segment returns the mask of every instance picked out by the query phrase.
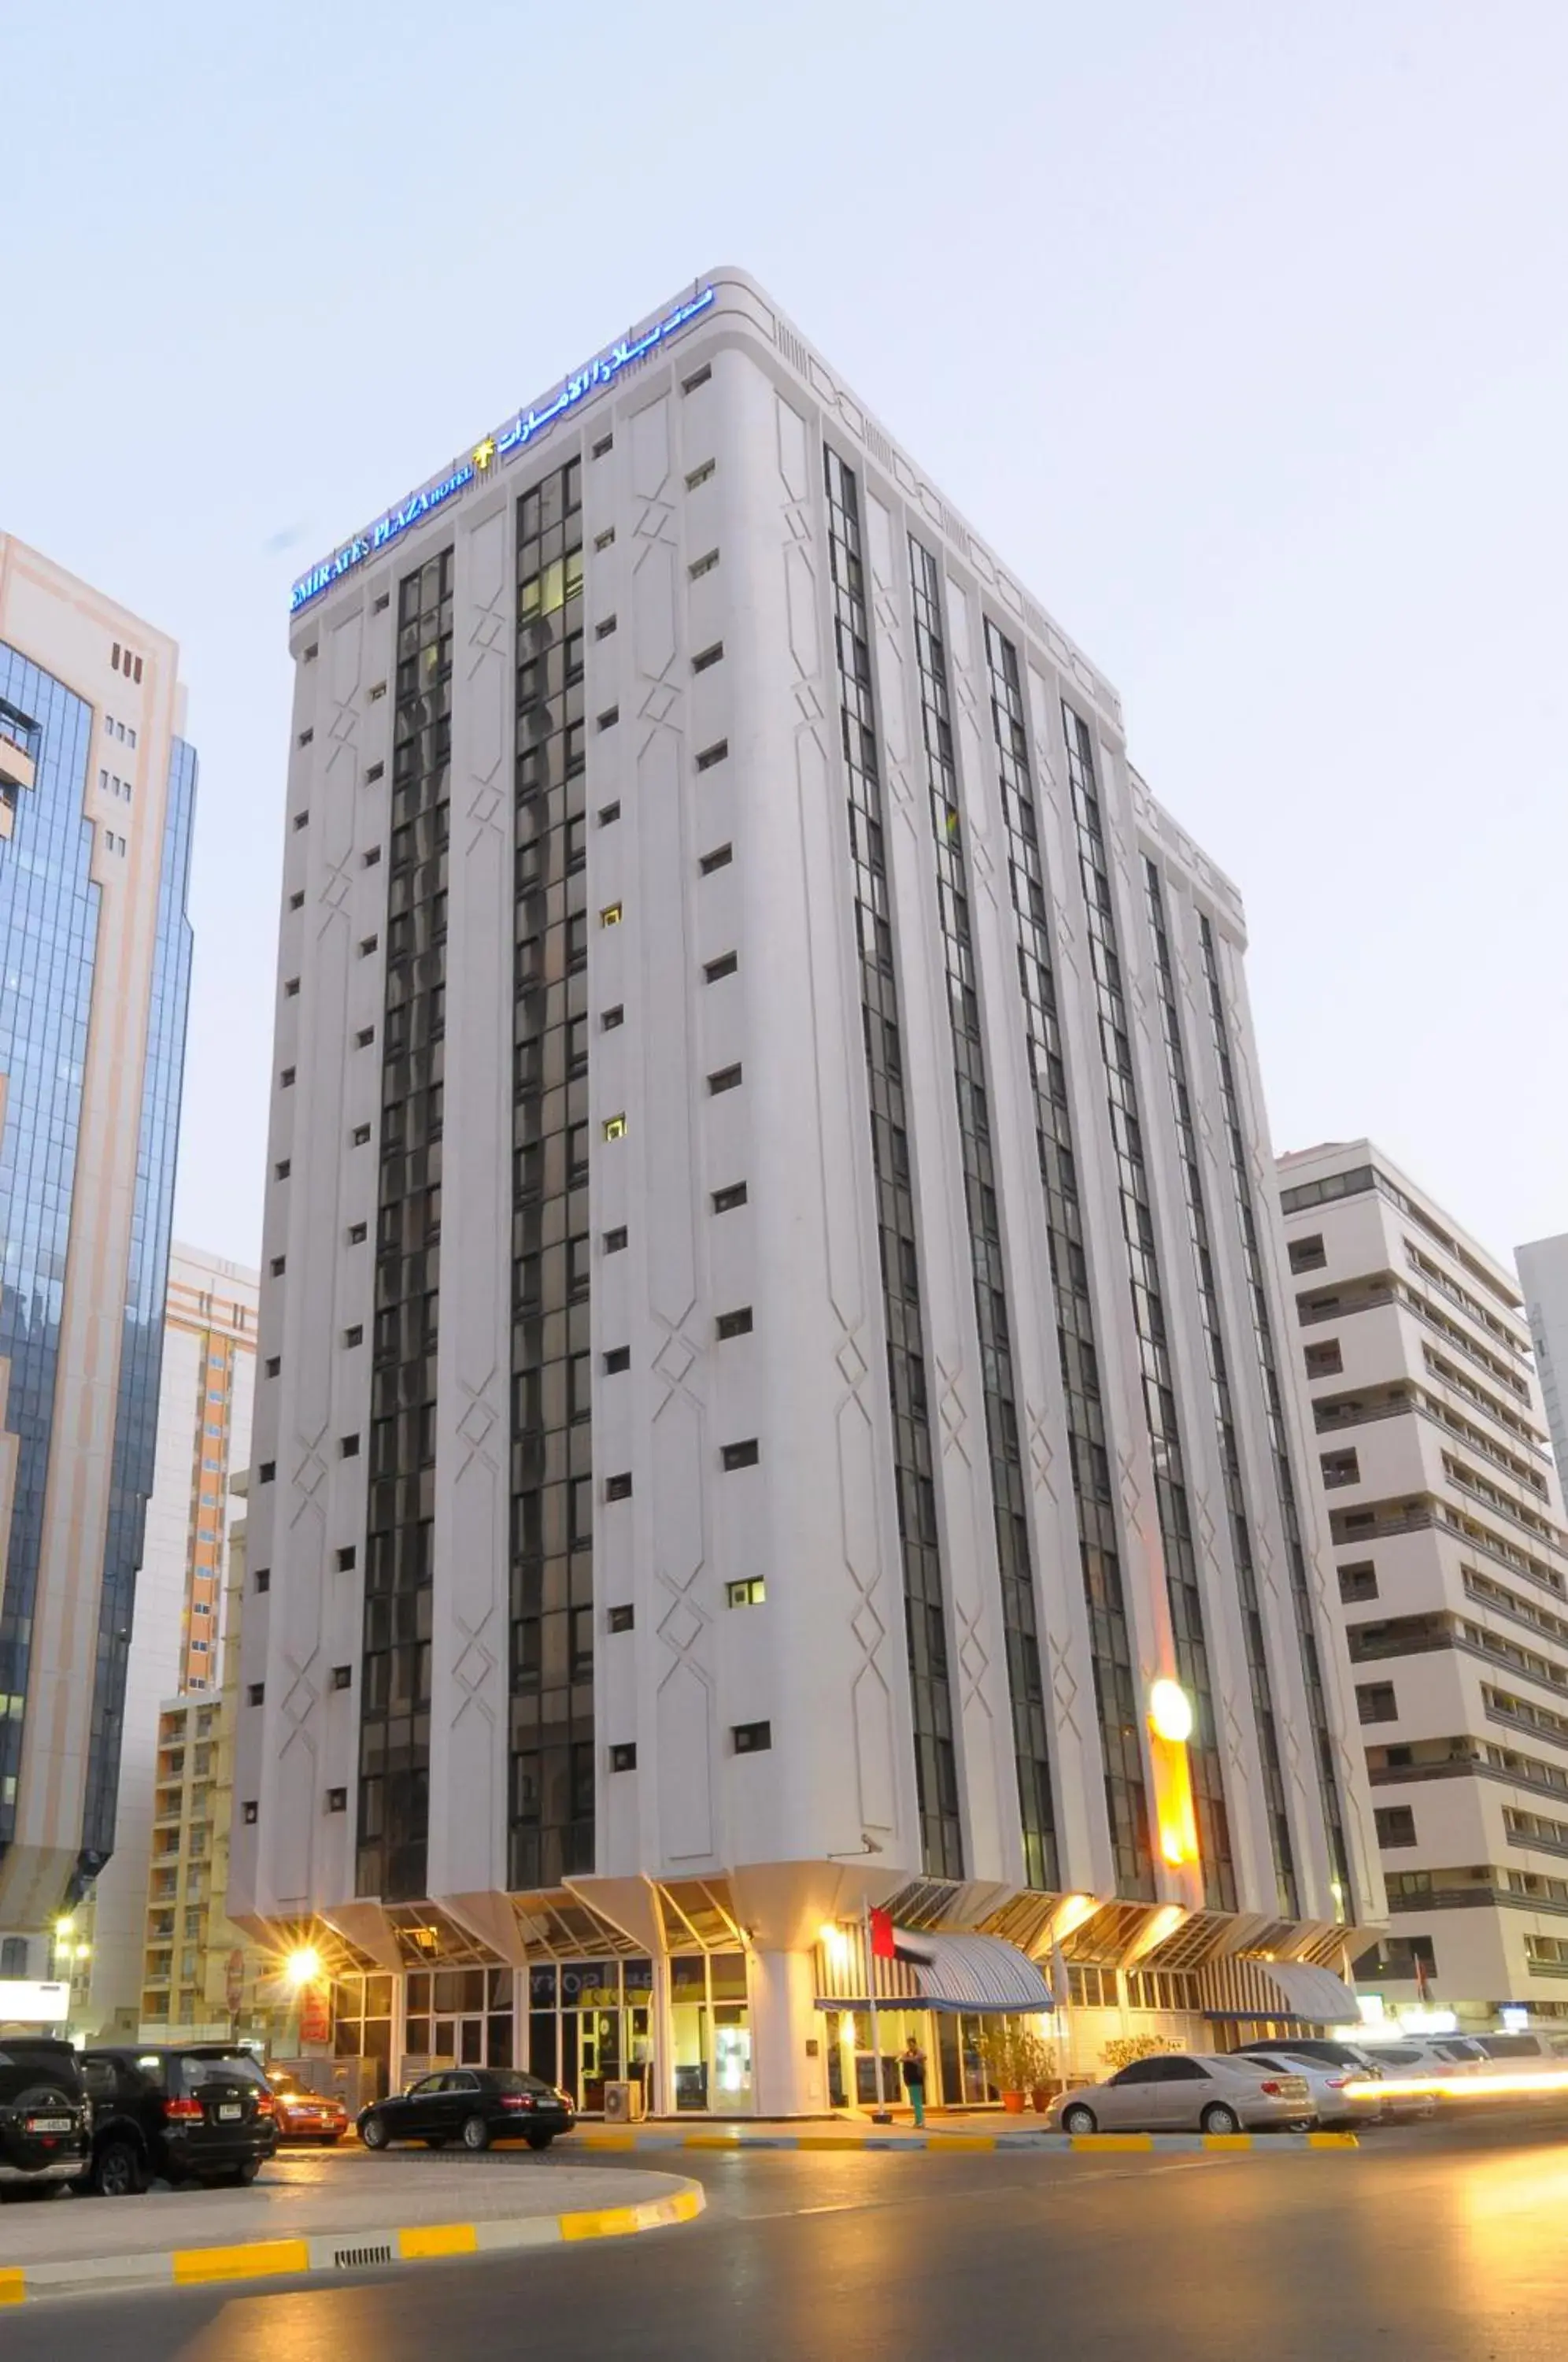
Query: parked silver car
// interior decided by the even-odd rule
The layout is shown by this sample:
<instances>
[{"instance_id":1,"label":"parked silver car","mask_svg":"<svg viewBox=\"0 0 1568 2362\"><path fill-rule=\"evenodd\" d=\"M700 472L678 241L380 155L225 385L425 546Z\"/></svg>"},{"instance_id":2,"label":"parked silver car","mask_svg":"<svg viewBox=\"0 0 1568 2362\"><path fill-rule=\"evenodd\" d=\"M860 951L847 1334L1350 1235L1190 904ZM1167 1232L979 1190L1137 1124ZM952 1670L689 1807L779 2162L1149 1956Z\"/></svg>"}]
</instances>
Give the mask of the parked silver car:
<instances>
[{"instance_id":1,"label":"parked silver car","mask_svg":"<svg viewBox=\"0 0 1568 2362\"><path fill-rule=\"evenodd\" d=\"M1320 2125L1331 2129L1352 2128L1377 2120L1383 2111L1380 2099L1350 2097L1351 2087L1364 2085L1364 2071L1342 2063L1296 2057L1260 2044L1236 2055L1255 2063L1271 2075L1298 2075L1307 2082L1311 2096L1312 2111Z\"/></svg>"},{"instance_id":2,"label":"parked silver car","mask_svg":"<svg viewBox=\"0 0 1568 2362\"><path fill-rule=\"evenodd\" d=\"M1165 2131L1194 2130L1216 2134L1310 2124L1315 2113L1309 2084L1301 2073L1271 2070L1235 2055L1163 2053L1130 2064L1105 2081L1061 2095L1053 2104L1052 2118L1058 2128L1071 2134L1129 2130Z\"/></svg>"}]
</instances>

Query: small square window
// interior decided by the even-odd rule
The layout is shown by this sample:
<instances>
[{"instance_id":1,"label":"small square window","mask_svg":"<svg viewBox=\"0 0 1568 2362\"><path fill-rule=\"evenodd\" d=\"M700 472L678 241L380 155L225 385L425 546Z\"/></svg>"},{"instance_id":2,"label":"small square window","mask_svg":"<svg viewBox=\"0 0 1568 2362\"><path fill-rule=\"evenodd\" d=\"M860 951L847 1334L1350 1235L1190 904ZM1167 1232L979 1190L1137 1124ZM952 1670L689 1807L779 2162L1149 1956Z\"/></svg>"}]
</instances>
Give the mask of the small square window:
<instances>
[{"instance_id":1,"label":"small square window","mask_svg":"<svg viewBox=\"0 0 1568 2362\"><path fill-rule=\"evenodd\" d=\"M289 1178L292 1169L292 1159L282 1159L274 1165L274 1178L280 1182Z\"/></svg>"},{"instance_id":2,"label":"small square window","mask_svg":"<svg viewBox=\"0 0 1568 2362\"><path fill-rule=\"evenodd\" d=\"M717 742L699 752L695 759L695 767L698 773L705 772L726 759L729 751L727 738Z\"/></svg>"},{"instance_id":3,"label":"small square window","mask_svg":"<svg viewBox=\"0 0 1568 2362\"><path fill-rule=\"evenodd\" d=\"M712 984L735 973L738 968L738 955L732 950L704 965L703 975L706 982Z\"/></svg>"},{"instance_id":4,"label":"small square window","mask_svg":"<svg viewBox=\"0 0 1568 2362\"><path fill-rule=\"evenodd\" d=\"M712 376L712 363L706 363L681 382L681 392L683 395L689 395L709 381Z\"/></svg>"},{"instance_id":5,"label":"small square window","mask_svg":"<svg viewBox=\"0 0 1568 2362\"><path fill-rule=\"evenodd\" d=\"M255 1826L258 1820L258 1805L253 1801L248 1800L242 1803L242 1819L245 1826Z\"/></svg>"},{"instance_id":6,"label":"small square window","mask_svg":"<svg viewBox=\"0 0 1568 2362\"><path fill-rule=\"evenodd\" d=\"M712 875L733 861L733 845L725 843L700 858L700 872L704 876Z\"/></svg>"},{"instance_id":7,"label":"small square window","mask_svg":"<svg viewBox=\"0 0 1568 2362\"><path fill-rule=\"evenodd\" d=\"M599 809L598 821L601 826L612 824L620 819L622 807L620 801L616 800Z\"/></svg>"},{"instance_id":8,"label":"small square window","mask_svg":"<svg viewBox=\"0 0 1568 2362\"><path fill-rule=\"evenodd\" d=\"M747 1185L745 1181L724 1187L712 1193L711 1201L713 1212L722 1213L734 1209L747 1203Z\"/></svg>"},{"instance_id":9,"label":"small square window","mask_svg":"<svg viewBox=\"0 0 1568 2362\"><path fill-rule=\"evenodd\" d=\"M619 706L613 706L598 714L596 728L602 733L608 731L619 723Z\"/></svg>"},{"instance_id":10,"label":"small square window","mask_svg":"<svg viewBox=\"0 0 1568 2362\"><path fill-rule=\"evenodd\" d=\"M716 464L714 459L710 458L688 473L685 480L688 491L695 490L713 475Z\"/></svg>"},{"instance_id":11,"label":"small square window","mask_svg":"<svg viewBox=\"0 0 1568 2362\"><path fill-rule=\"evenodd\" d=\"M265 1685L263 1682L257 1682L249 1684L248 1688L248 1702L252 1706L259 1706L264 1703L265 1694Z\"/></svg>"},{"instance_id":12,"label":"small square window","mask_svg":"<svg viewBox=\"0 0 1568 2362\"><path fill-rule=\"evenodd\" d=\"M360 1436L357 1433L342 1436L339 1442L340 1456L346 1459L359 1456L360 1450Z\"/></svg>"},{"instance_id":13,"label":"small square window","mask_svg":"<svg viewBox=\"0 0 1568 2362\"><path fill-rule=\"evenodd\" d=\"M255 1570L253 1579L253 1588L257 1594L266 1594L270 1592L271 1579L271 1567L260 1567Z\"/></svg>"},{"instance_id":14,"label":"small square window","mask_svg":"<svg viewBox=\"0 0 1568 2362\"><path fill-rule=\"evenodd\" d=\"M332 1680L333 1690L347 1691L352 1686L352 1668L350 1664L337 1664L333 1668Z\"/></svg>"},{"instance_id":15,"label":"small square window","mask_svg":"<svg viewBox=\"0 0 1568 2362\"><path fill-rule=\"evenodd\" d=\"M757 1439L748 1439L722 1448L722 1466L726 1473L758 1464L760 1456L759 1444Z\"/></svg>"},{"instance_id":16,"label":"small square window","mask_svg":"<svg viewBox=\"0 0 1568 2362\"><path fill-rule=\"evenodd\" d=\"M361 941L359 945L359 955L363 958L372 955L379 948L379 936L373 933Z\"/></svg>"},{"instance_id":17,"label":"small square window","mask_svg":"<svg viewBox=\"0 0 1568 2362\"><path fill-rule=\"evenodd\" d=\"M633 1481L630 1473L622 1473L607 1477L605 1484L605 1500L617 1501L632 1497Z\"/></svg>"},{"instance_id":18,"label":"small square window","mask_svg":"<svg viewBox=\"0 0 1568 2362\"><path fill-rule=\"evenodd\" d=\"M626 1250L629 1233L624 1226L605 1230L602 1238L602 1247L604 1253L611 1254Z\"/></svg>"},{"instance_id":19,"label":"small square window","mask_svg":"<svg viewBox=\"0 0 1568 2362\"><path fill-rule=\"evenodd\" d=\"M710 1074L707 1078L709 1095L720 1095L739 1087L743 1079L743 1068L738 1063Z\"/></svg>"},{"instance_id":20,"label":"small square window","mask_svg":"<svg viewBox=\"0 0 1568 2362\"><path fill-rule=\"evenodd\" d=\"M601 458L610 453L613 447L613 433L603 436L591 446L591 456L595 459Z\"/></svg>"},{"instance_id":21,"label":"small square window","mask_svg":"<svg viewBox=\"0 0 1568 2362\"><path fill-rule=\"evenodd\" d=\"M1342 1350L1339 1340L1331 1340L1307 1346L1304 1354L1306 1374L1310 1381L1342 1372Z\"/></svg>"},{"instance_id":22,"label":"small square window","mask_svg":"<svg viewBox=\"0 0 1568 2362\"><path fill-rule=\"evenodd\" d=\"M301 988L301 980L297 977L286 980L283 988L285 997L290 998L298 997Z\"/></svg>"},{"instance_id":23,"label":"small square window","mask_svg":"<svg viewBox=\"0 0 1568 2362\"><path fill-rule=\"evenodd\" d=\"M1290 1271L1297 1274L1326 1267L1327 1257L1323 1234L1314 1234L1288 1242L1287 1250Z\"/></svg>"},{"instance_id":24,"label":"small square window","mask_svg":"<svg viewBox=\"0 0 1568 2362\"><path fill-rule=\"evenodd\" d=\"M602 552L613 544L615 537L615 529L612 526L595 536L593 546L596 552Z\"/></svg>"},{"instance_id":25,"label":"small square window","mask_svg":"<svg viewBox=\"0 0 1568 2362\"><path fill-rule=\"evenodd\" d=\"M732 1608L752 1606L766 1604L765 1578L759 1576L730 1582L726 1586L726 1605Z\"/></svg>"},{"instance_id":26,"label":"small square window","mask_svg":"<svg viewBox=\"0 0 1568 2362\"><path fill-rule=\"evenodd\" d=\"M365 776L366 785L379 781L384 775L384 762L378 761L368 767Z\"/></svg>"},{"instance_id":27,"label":"small square window","mask_svg":"<svg viewBox=\"0 0 1568 2362\"><path fill-rule=\"evenodd\" d=\"M601 927L613 927L621 923L623 917L623 907L621 903L615 902L602 908L599 913Z\"/></svg>"},{"instance_id":28,"label":"small square window","mask_svg":"<svg viewBox=\"0 0 1568 2362\"><path fill-rule=\"evenodd\" d=\"M596 640L602 641L614 634L617 628L617 616L612 613L596 624L594 634Z\"/></svg>"},{"instance_id":29,"label":"small square window","mask_svg":"<svg viewBox=\"0 0 1568 2362\"><path fill-rule=\"evenodd\" d=\"M383 680L379 683L372 685L368 693L368 702L376 702L384 698L387 692L387 682Z\"/></svg>"},{"instance_id":30,"label":"small square window","mask_svg":"<svg viewBox=\"0 0 1568 2362\"><path fill-rule=\"evenodd\" d=\"M304 889L293 892L289 899L289 910L296 911L304 908L305 898Z\"/></svg>"},{"instance_id":31,"label":"small square window","mask_svg":"<svg viewBox=\"0 0 1568 2362\"><path fill-rule=\"evenodd\" d=\"M370 1126L367 1123L354 1127L351 1135L351 1142L354 1146L368 1144L370 1139Z\"/></svg>"},{"instance_id":32,"label":"small square window","mask_svg":"<svg viewBox=\"0 0 1568 2362\"><path fill-rule=\"evenodd\" d=\"M1340 1591L1342 1604L1356 1604L1376 1599L1379 1594L1375 1564L1369 1562L1342 1566L1338 1571Z\"/></svg>"},{"instance_id":33,"label":"small square window","mask_svg":"<svg viewBox=\"0 0 1568 2362\"><path fill-rule=\"evenodd\" d=\"M276 1462L267 1461L259 1463L258 1471L259 1483L270 1484L275 1481L276 1472Z\"/></svg>"},{"instance_id":34,"label":"small square window","mask_svg":"<svg viewBox=\"0 0 1568 2362\"><path fill-rule=\"evenodd\" d=\"M328 1788L326 1792L326 1809L329 1814L341 1814L347 1812L347 1788L342 1786Z\"/></svg>"},{"instance_id":35,"label":"small square window","mask_svg":"<svg viewBox=\"0 0 1568 2362\"><path fill-rule=\"evenodd\" d=\"M352 1571L357 1565L357 1545L347 1545L338 1549L336 1555L337 1571L345 1572ZM337 1686L344 1687L348 1686L347 1681L337 1683Z\"/></svg>"},{"instance_id":36,"label":"small square window","mask_svg":"<svg viewBox=\"0 0 1568 2362\"><path fill-rule=\"evenodd\" d=\"M362 1345L364 1333L362 1324L357 1323L344 1329L342 1335L342 1344L348 1350Z\"/></svg>"},{"instance_id":37,"label":"small square window","mask_svg":"<svg viewBox=\"0 0 1568 2362\"><path fill-rule=\"evenodd\" d=\"M628 1346L621 1346L608 1351L603 1354L602 1364L605 1374L615 1374L628 1371L630 1367L630 1352Z\"/></svg>"},{"instance_id":38,"label":"small square window","mask_svg":"<svg viewBox=\"0 0 1568 2362\"><path fill-rule=\"evenodd\" d=\"M370 1026L358 1030L355 1036L356 1047L368 1047L374 1042L374 1027Z\"/></svg>"},{"instance_id":39,"label":"small square window","mask_svg":"<svg viewBox=\"0 0 1568 2362\"><path fill-rule=\"evenodd\" d=\"M619 1003L607 1009L602 1012L601 1020L602 1030L608 1032L621 1027L624 1021L624 1006Z\"/></svg>"},{"instance_id":40,"label":"small square window","mask_svg":"<svg viewBox=\"0 0 1568 2362\"><path fill-rule=\"evenodd\" d=\"M280 1076L280 1087L284 1088L293 1087L296 1077L296 1069L292 1065L282 1070Z\"/></svg>"},{"instance_id":41,"label":"small square window","mask_svg":"<svg viewBox=\"0 0 1568 2362\"><path fill-rule=\"evenodd\" d=\"M771 1750L771 1722L765 1720L734 1726L732 1734L734 1752L738 1754Z\"/></svg>"},{"instance_id":42,"label":"small square window","mask_svg":"<svg viewBox=\"0 0 1568 2362\"><path fill-rule=\"evenodd\" d=\"M689 579L695 581L716 568L720 561L720 552L714 547L690 563L688 569Z\"/></svg>"},{"instance_id":43,"label":"small square window","mask_svg":"<svg viewBox=\"0 0 1568 2362\"><path fill-rule=\"evenodd\" d=\"M362 866L367 868L379 865L381 857L381 848L378 845L366 850L362 857Z\"/></svg>"},{"instance_id":44,"label":"small square window","mask_svg":"<svg viewBox=\"0 0 1568 2362\"><path fill-rule=\"evenodd\" d=\"M378 613L386 610L390 602L390 591L383 591L373 601L371 613Z\"/></svg>"},{"instance_id":45,"label":"small square window","mask_svg":"<svg viewBox=\"0 0 1568 2362\"><path fill-rule=\"evenodd\" d=\"M724 653L723 641L711 645L694 656L691 668L694 674L699 674L712 668L722 660Z\"/></svg>"},{"instance_id":46,"label":"small square window","mask_svg":"<svg viewBox=\"0 0 1568 2362\"><path fill-rule=\"evenodd\" d=\"M264 1363L264 1375L270 1379L281 1375L281 1356L274 1355L267 1358Z\"/></svg>"},{"instance_id":47,"label":"small square window","mask_svg":"<svg viewBox=\"0 0 1568 2362\"><path fill-rule=\"evenodd\" d=\"M606 1142L618 1141L626 1135L627 1122L624 1113L618 1113L604 1120L602 1127L602 1136Z\"/></svg>"},{"instance_id":48,"label":"small square window","mask_svg":"<svg viewBox=\"0 0 1568 2362\"><path fill-rule=\"evenodd\" d=\"M637 1752L635 1743L620 1743L613 1745L610 1749L610 1770L613 1772L622 1772L633 1771L636 1768Z\"/></svg>"},{"instance_id":49,"label":"small square window","mask_svg":"<svg viewBox=\"0 0 1568 2362\"><path fill-rule=\"evenodd\" d=\"M302 831L309 824L309 813L306 810L294 814L292 821L293 829L297 833Z\"/></svg>"},{"instance_id":50,"label":"small square window","mask_svg":"<svg viewBox=\"0 0 1568 2362\"><path fill-rule=\"evenodd\" d=\"M297 743L302 748L310 745L314 738L314 730L311 726L298 733Z\"/></svg>"},{"instance_id":51,"label":"small square window","mask_svg":"<svg viewBox=\"0 0 1568 2362\"><path fill-rule=\"evenodd\" d=\"M286 1257L279 1255L271 1259L270 1265L271 1275L274 1278L283 1276L286 1269Z\"/></svg>"},{"instance_id":52,"label":"small square window","mask_svg":"<svg viewBox=\"0 0 1568 2362\"><path fill-rule=\"evenodd\" d=\"M754 1326L753 1308L744 1307L718 1316L715 1325L717 1337L723 1340L752 1332Z\"/></svg>"},{"instance_id":53,"label":"small square window","mask_svg":"<svg viewBox=\"0 0 1568 2362\"><path fill-rule=\"evenodd\" d=\"M623 1633L635 1628L635 1609L631 1604L622 1604L609 1607L607 1619L608 1628L611 1633Z\"/></svg>"},{"instance_id":54,"label":"small square window","mask_svg":"<svg viewBox=\"0 0 1568 2362\"><path fill-rule=\"evenodd\" d=\"M368 1225L364 1220L348 1226L347 1236L348 1242L353 1244L366 1242L368 1236Z\"/></svg>"}]
</instances>

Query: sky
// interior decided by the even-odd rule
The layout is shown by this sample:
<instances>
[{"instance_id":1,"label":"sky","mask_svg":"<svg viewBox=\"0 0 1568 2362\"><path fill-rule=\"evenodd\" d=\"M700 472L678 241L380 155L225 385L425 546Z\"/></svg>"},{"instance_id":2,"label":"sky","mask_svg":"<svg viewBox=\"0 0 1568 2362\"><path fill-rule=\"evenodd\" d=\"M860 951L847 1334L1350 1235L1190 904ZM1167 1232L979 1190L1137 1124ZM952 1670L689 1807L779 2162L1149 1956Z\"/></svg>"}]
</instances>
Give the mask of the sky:
<instances>
[{"instance_id":1,"label":"sky","mask_svg":"<svg viewBox=\"0 0 1568 2362\"><path fill-rule=\"evenodd\" d=\"M288 586L310 562L701 272L733 262L754 273L1123 695L1132 758L1157 795L1242 887L1270 1119L1277 1147L1369 1133L1495 1251L1568 1226L1568 1101L1562 1065L1568 929L1568 12L1558 0L997 0L961 11L922 0L539 6L536 0L271 0L260 8L10 0L0 15L0 86L7 94L6 367L0 376L0 524L178 638L202 769L191 900L195 952L176 1226L184 1240L248 1263L258 1260L289 716Z\"/></svg>"}]
</instances>

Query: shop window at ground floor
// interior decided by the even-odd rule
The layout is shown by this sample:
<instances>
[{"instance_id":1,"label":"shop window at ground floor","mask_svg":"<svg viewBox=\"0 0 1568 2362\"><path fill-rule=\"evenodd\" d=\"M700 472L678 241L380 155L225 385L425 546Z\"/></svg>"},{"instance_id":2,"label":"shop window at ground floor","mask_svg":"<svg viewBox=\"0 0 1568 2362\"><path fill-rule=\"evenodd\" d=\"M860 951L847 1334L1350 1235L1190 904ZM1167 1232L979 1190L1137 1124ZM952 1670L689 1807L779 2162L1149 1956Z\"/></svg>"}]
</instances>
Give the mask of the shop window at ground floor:
<instances>
[{"instance_id":1,"label":"shop window at ground floor","mask_svg":"<svg viewBox=\"0 0 1568 2362\"><path fill-rule=\"evenodd\" d=\"M404 2054L407 2059L451 2062L458 2065L507 2068L513 2066L513 1971L502 1966L411 1971L406 1981Z\"/></svg>"},{"instance_id":2,"label":"shop window at ground floor","mask_svg":"<svg viewBox=\"0 0 1568 2362\"><path fill-rule=\"evenodd\" d=\"M391 2088L393 1980L390 1973L344 1976L335 1981L333 1991L333 2047L337 2058L364 2058L376 2062L376 2096L385 2096Z\"/></svg>"},{"instance_id":3,"label":"shop window at ground floor","mask_svg":"<svg viewBox=\"0 0 1568 2362\"><path fill-rule=\"evenodd\" d=\"M738 1952L673 1956L669 1960L672 2096L678 2113L748 2114L753 2105L751 2033L745 1955Z\"/></svg>"},{"instance_id":4,"label":"shop window at ground floor","mask_svg":"<svg viewBox=\"0 0 1568 2362\"><path fill-rule=\"evenodd\" d=\"M528 2070L573 2094L580 2111L591 2114L603 2110L605 2083L624 2081L640 2083L647 2093L652 2066L653 1969L649 1959L611 1959L535 1965L529 1969Z\"/></svg>"}]
</instances>

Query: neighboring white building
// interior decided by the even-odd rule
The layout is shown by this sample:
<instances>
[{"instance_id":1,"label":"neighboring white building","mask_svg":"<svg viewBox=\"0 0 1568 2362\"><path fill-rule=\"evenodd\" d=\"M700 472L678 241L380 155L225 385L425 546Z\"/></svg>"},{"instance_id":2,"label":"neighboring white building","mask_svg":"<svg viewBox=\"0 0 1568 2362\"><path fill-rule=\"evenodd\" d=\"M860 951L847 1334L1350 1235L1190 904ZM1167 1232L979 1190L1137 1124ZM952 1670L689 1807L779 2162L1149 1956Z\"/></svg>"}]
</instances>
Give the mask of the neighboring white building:
<instances>
[{"instance_id":1,"label":"neighboring white building","mask_svg":"<svg viewBox=\"0 0 1568 2362\"><path fill-rule=\"evenodd\" d=\"M1298 1396L1314 1425L1387 1888L1391 1934L1361 1964L1358 1981L1395 2002L1434 2001L1481 2025L1511 2002L1544 2016L1568 2016L1568 1535L1522 1301L1510 1274L1373 1143L1362 1139L1282 1156L1279 1174L1297 1321L1290 1359Z\"/></svg>"},{"instance_id":2,"label":"neighboring white building","mask_svg":"<svg viewBox=\"0 0 1568 2362\"><path fill-rule=\"evenodd\" d=\"M254 1271L175 1242L170 1257L153 1491L148 1505L127 1674L114 1853L94 1883L88 2030L121 2026L134 2034L141 2020L149 1871L152 1849L160 1717L176 1693L198 1694L219 1687L223 1579L229 1526L241 1508L229 1492L230 1474L248 1467L258 1313L258 1275Z\"/></svg>"},{"instance_id":3,"label":"neighboring white building","mask_svg":"<svg viewBox=\"0 0 1568 2362\"><path fill-rule=\"evenodd\" d=\"M185 695L173 641L16 539L0 532L0 1977L44 1973L56 1949L50 1926L101 1871L112 1849L133 1599L154 1450L191 954L185 901L197 760L183 738Z\"/></svg>"},{"instance_id":4,"label":"neighboring white building","mask_svg":"<svg viewBox=\"0 0 1568 2362\"><path fill-rule=\"evenodd\" d=\"M337 1959L339 2052L525 2059L582 2092L635 2072L656 2106L811 2110L871 2087L857 1913L885 1900L903 1928L988 1934L999 1992L1025 2006L1043 1960L1094 2027L1341 2015L1345 1931L1381 1914L1343 1653L1302 1445L1276 1373L1290 1349L1235 892L1130 771L1118 699L750 280L722 272L484 440L295 587L293 715L231 1897L236 1917ZM973 2088L962 2016L922 2029L949 2098ZM903 1960L883 1969L889 2047L933 1989ZM961 2000L951 1955L926 1974Z\"/></svg>"},{"instance_id":5,"label":"neighboring white building","mask_svg":"<svg viewBox=\"0 0 1568 2362\"><path fill-rule=\"evenodd\" d=\"M1514 1256L1524 1297L1560 1483L1568 1468L1568 1233L1519 1245Z\"/></svg>"}]
</instances>

